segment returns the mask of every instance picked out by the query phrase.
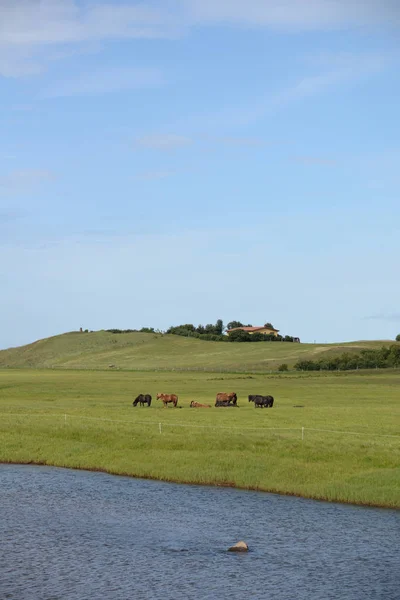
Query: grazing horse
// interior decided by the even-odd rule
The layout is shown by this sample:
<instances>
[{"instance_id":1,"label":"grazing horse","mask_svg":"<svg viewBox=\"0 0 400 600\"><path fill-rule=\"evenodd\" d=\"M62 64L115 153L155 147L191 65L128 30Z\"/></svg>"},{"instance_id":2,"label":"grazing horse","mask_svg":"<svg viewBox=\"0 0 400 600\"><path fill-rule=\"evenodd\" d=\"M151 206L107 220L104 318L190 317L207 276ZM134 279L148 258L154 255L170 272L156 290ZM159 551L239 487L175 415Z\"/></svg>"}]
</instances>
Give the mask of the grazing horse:
<instances>
[{"instance_id":1,"label":"grazing horse","mask_svg":"<svg viewBox=\"0 0 400 600\"><path fill-rule=\"evenodd\" d=\"M173 403L174 407L176 407L178 402L178 396L174 394L170 394L158 393L157 396L157 400L162 400L164 407L167 407L168 403Z\"/></svg>"},{"instance_id":2,"label":"grazing horse","mask_svg":"<svg viewBox=\"0 0 400 600\"><path fill-rule=\"evenodd\" d=\"M195 401L193 401L190 403L190 407L199 408L211 408L211 405L207 404L202 404Z\"/></svg>"},{"instance_id":3,"label":"grazing horse","mask_svg":"<svg viewBox=\"0 0 400 600\"><path fill-rule=\"evenodd\" d=\"M237 404L237 395L234 391L230 393L217 393L216 399L215 406L222 406L226 405L222 403L227 403L227 405L232 405L236 406Z\"/></svg>"},{"instance_id":4,"label":"grazing horse","mask_svg":"<svg viewBox=\"0 0 400 600\"><path fill-rule=\"evenodd\" d=\"M250 402L254 402L255 408L260 407L260 408L264 408L273 407L274 399L273 397L269 395L265 396L259 395L249 395L248 397L248 401Z\"/></svg>"},{"instance_id":5,"label":"grazing horse","mask_svg":"<svg viewBox=\"0 0 400 600\"><path fill-rule=\"evenodd\" d=\"M139 394L132 404L135 408L138 404L139 402L140 406L144 406L146 403L149 408L151 405L152 396L148 394L142 395L144 394Z\"/></svg>"}]
</instances>

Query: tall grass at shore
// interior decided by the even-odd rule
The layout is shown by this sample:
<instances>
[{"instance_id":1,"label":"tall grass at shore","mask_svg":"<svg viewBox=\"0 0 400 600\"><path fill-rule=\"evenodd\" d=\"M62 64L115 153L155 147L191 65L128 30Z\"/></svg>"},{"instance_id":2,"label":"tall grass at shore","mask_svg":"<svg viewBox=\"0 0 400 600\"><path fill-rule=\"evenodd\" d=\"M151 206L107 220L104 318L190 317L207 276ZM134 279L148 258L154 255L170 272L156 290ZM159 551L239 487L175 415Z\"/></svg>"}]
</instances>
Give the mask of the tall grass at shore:
<instances>
[{"instance_id":1,"label":"tall grass at shore","mask_svg":"<svg viewBox=\"0 0 400 600\"><path fill-rule=\"evenodd\" d=\"M400 508L400 414L399 395L400 375L395 373L286 374L281 376L218 374L213 373L5 370L0 372L0 462L31 463L100 470L113 473L200 484L225 485L291 494L327 500ZM239 396L239 408L189 409L190 400L213 404L216 392L235 390ZM256 409L247 400L247 394L272 394L275 398L274 409ZM164 408L154 399L158 391L179 394L179 409ZM132 401L138 393L150 393L154 396L151 408L132 408Z\"/></svg>"}]
</instances>

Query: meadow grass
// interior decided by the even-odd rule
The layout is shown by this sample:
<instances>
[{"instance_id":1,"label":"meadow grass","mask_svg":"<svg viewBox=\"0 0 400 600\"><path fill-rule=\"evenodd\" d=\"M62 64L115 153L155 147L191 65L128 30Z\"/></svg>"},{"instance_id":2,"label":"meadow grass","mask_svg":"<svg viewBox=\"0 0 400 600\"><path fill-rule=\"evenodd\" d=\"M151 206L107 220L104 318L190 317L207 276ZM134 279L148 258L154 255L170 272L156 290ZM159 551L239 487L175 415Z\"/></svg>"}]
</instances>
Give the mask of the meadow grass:
<instances>
[{"instance_id":1,"label":"meadow grass","mask_svg":"<svg viewBox=\"0 0 400 600\"><path fill-rule=\"evenodd\" d=\"M282 342L242 343L213 342L173 335L168 335L141 333L114 334L103 331L89 333L69 333L40 340L26 346L0 351L0 367L35 368L106 369L112 364L118 369L128 370L194 370L240 372L276 370L280 364L286 363L291 367L299 360L314 360L336 356L344 352L355 353L364 348L375 349L395 342L373 341L363 341L339 344L305 344Z\"/></svg>"},{"instance_id":2,"label":"meadow grass","mask_svg":"<svg viewBox=\"0 0 400 600\"><path fill-rule=\"evenodd\" d=\"M400 420L399 397L400 374L393 372L318 374L247 375L210 373L36 370L0 370L0 462L31 463L105 471L111 473L199 484L225 485L297 495L312 498L377 506L400 507ZM239 408L189 409L190 400L213 404L217 391L237 391ZM272 394L275 398L274 409L256 409L247 400L247 394ZM163 408L155 398L157 392L179 394L179 409ZM138 393L151 393L154 399L151 408L132 408L132 401Z\"/></svg>"}]
</instances>

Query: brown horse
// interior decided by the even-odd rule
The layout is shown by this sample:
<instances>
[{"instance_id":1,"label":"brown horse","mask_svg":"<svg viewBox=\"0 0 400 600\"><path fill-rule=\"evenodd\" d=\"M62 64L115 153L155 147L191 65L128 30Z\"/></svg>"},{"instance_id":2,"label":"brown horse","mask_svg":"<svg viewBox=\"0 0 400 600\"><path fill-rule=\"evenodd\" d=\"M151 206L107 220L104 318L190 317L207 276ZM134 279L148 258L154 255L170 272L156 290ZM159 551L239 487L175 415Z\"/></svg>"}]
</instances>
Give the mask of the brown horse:
<instances>
[{"instance_id":1,"label":"brown horse","mask_svg":"<svg viewBox=\"0 0 400 600\"><path fill-rule=\"evenodd\" d=\"M193 401L190 403L190 407L199 408L211 408L211 405L207 404L202 404L195 401Z\"/></svg>"},{"instance_id":2,"label":"brown horse","mask_svg":"<svg viewBox=\"0 0 400 600\"><path fill-rule=\"evenodd\" d=\"M173 403L174 407L176 407L178 402L178 396L174 394L170 394L158 393L157 396L157 400L162 400L164 407L167 407L168 403Z\"/></svg>"},{"instance_id":3,"label":"brown horse","mask_svg":"<svg viewBox=\"0 0 400 600\"><path fill-rule=\"evenodd\" d=\"M217 393L215 406L221 406L225 405L221 403L226 403L229 405L237 405L237 394L233 392L229 393Z\"/></svg>"}]
</instances>

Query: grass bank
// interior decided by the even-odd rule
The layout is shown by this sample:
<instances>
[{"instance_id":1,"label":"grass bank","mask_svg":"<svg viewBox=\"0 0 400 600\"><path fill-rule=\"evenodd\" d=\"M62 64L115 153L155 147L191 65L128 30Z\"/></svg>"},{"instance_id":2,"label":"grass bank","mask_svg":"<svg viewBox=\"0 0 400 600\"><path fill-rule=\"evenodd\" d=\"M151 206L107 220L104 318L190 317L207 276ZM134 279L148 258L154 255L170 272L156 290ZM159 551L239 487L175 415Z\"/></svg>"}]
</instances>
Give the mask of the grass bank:
<instances>
[{"instance_id":1,"label":"grass bank","mask_svg":"<svg viewBox=\"0 0 400 600\"><path fill-rule=\"evenodd\" d=\"M140 333L114 334L103 331L89 333L69 333L48 338L21 347L0 351L0 368L54 368L77 369L108 369L110 365L122 370L201 370L237 372L264 372L268 370L276 370L280 364L287 363L290 367L300 360L318 360L322 358L331 358L344 352L358 353L363 349L375 349L394 342L372 341L363 341L339 344L305 344L281 342L244 343L212 342L172 335Z\"/></svg>"},{"instance_id":2,"label":"grass bank","mask_svg":"<svg viewBox=\"0 0 400 600\"><path fill-rule=\"evenodd\" d=\"M286 374L277 376L217 374L213 373L56 371L32 370L0 370L0 462L35 463L65 467L102 470L111 473L190 483L234 486L297 495L317 499L400 508L400 420L399 395L400 375L395 373ZM153 399L158 391L178 393L180 409L162 409L155 399L151 408L131 408L132 399L139 393L152 393ZM239 408L189 409L191 399L213 404L216 392L235 390L239 397ZM275 397L274 409L257 409L246 401L249 393L268 393Z\"/></svg>"}]
</instances>

